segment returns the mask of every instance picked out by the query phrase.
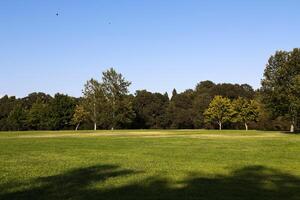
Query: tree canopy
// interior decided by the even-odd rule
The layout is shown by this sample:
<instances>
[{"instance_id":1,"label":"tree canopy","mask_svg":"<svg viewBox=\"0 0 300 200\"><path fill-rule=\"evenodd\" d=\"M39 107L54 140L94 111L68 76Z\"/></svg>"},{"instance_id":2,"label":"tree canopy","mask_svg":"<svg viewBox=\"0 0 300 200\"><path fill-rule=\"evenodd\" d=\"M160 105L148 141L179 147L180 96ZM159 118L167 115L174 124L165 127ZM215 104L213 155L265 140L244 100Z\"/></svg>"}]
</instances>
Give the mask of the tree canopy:
<instances>
[{"instance_id":1,"label":"tree canopy","mask_svg":"<svg viewBox=\"0 0 300 200\"><path fill-rule=\"evenodd\" d=\"M264 72L264 78L262 81L261 94L262 92L263 101L271 112L274 117L283 116L289 119L291 126L290 131L293 132L300 113L300 97L299 93L300 83L300 49L295 49L289 52L285 51L278 51L273 55L269 59L266 68Z\"/></svg>"}]
</instances>

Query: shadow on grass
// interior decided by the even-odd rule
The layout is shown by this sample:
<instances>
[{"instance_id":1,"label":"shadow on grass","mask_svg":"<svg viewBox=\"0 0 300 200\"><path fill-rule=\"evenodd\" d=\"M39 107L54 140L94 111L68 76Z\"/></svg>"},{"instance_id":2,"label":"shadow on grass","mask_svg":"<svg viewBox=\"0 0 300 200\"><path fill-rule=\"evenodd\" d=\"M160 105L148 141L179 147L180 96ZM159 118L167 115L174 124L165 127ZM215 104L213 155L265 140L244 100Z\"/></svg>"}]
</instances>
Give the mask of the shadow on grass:
<instances>
[{"instance_id":1,"label":"shadow on grass","mask_svg":"<svg viewBox=\"0 0 300 200\"><path fill-rule=\"evenodd\" d=\"M124 170L116 166L107 165L103 166L96 166L70 171L64 174L42 178L38 178L34 182L36 186L29 189L25 189L15 192L5 192L0 195L0 199L90 199L151 199L199 199L212 200L216 199L235 200L248 200L252 199L261 200L284 200L282 199L296 200L300 199L300 178L281 172L277 170L260 166L250 166L234 171L229 176L219 175L213 177L213 178L197 174L191 174L186 179L181 182L175 183L171 181L157 177L151 177L141 181L116 188L104 189L99 189L91 187L96 182L103 182L108 179L131 175L138 173L130 170ZM7 189L8 185L2 185L0 189ZM177 183L181 187L175 187Z\"/></svg>"}]
</instances>

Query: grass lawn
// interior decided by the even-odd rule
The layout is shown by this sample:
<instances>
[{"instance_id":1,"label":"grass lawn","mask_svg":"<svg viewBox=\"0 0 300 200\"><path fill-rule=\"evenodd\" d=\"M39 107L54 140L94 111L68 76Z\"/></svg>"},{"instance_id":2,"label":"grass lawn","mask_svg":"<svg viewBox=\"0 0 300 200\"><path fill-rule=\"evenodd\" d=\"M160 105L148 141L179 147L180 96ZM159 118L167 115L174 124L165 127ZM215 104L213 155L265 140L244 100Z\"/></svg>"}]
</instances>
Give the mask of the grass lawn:
<instances>
[{"instance_id":1,"label":"grass lawn","mask_svg":"<svg viewBox=\"0 0 300 200\"><path fill-rule=\"evenodd\" d=\"M0 199L122 199L203 199L207 200L216 199L236 200L241 199L271 200L300 199L300 135L285 134L277 132L243 131L165 130L120 131L86 131L74 132L70 131L46 132L0 132Z\"/></svg>"}]
</instances>

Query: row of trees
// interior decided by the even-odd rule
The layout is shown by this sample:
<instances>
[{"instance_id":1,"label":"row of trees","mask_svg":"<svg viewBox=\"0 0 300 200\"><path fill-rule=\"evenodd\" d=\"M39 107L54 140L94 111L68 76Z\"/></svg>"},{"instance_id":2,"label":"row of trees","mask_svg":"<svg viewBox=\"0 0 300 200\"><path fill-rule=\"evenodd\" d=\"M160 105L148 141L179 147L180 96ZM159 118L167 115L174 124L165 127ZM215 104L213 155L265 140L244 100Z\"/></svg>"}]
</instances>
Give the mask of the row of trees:
<instances>
[{"instance_id":1,"label":"row of trees","mask_svg":"<svg viewBox=\"0 0 300 200\"><path fill-rule=\"evenodd\" d=\"M228 98L220 96L215 96L204 113L206 122L216 122L219 126L219 130L223 129L222 128L222 124L228 122L239 123L243 123L245 127L246 130L248 130L248 124L251 122L255 122L258 120L259 116L259 105L255 100L251 100L240 97L239 98L232 101Z\"/></svg>"},{"instance_id":2,"label":"row of trees","mask_svg":"<svg viewBox=\"0 0 300 200\"><path fill-rule=\"evenodd\" d=\"M49 95L42 93L32 93L26 97L18 99L14 97L3 96L0 100L0 130L54 130L69 129L73 128L72 124L70 123L73 117L76 104L78 104L79 101L80 100L66 95L60 94L56 94L53 98Z\"/></svg>"},{"instance_id":3,"label":"row of trees","mask_svg":"<svg viewBox=\"0 0 300 200\"><path fill-rule=\"evenodd\" d=\"M106 129L123 128L203 128L207 124L214 121L214 116L206 114L211 110L219 108L213 106L214 101L210 101L216 96L216 100L220 99L228 100L230 104L232 99L238 99L234 103L248 102L254 97L255 93L251 86L247 85L219 84L215 84L210 81L201 82L197 85L195 90L187 90L179 95L174 88L171 99L169 99L168 94L152 93L145 90L136 91L135 95L128 94L128 89L130 82L125 80L123 76L111 68L103 73L100 81L93 79L89 80L85 85L83 92L84 96L82 102L76 107L73 121L76 125L76 130L83 121L91 121L94 125L94 131L98 127ZM237 120L240 110L243 112L242 108L236 108L235 114L229 113L230 117L226 120L221 119L222 123L232 122L233 117L238 123L242 120ZM236 104L236 107L240 106L244 106L244 104ZM227 97L222 98L216 95L222 95ZM203 111L209 106L207 113Z\"/></svg>"},{"instance_id":4,"label":"row of trees","mask_svg":"<svg viewBox=\"0 0 300 200\"><path fill-rule=\"evenodd\" d=\"M197 84L195 88L179 93L174 89L170 98L167 93L154 93L144 90L137 90L134 95L129 93L128 89L131 83L112 68L102 73L101 80L91 79L85 84L82 97L76 98L61 94L57 94L53 97L43 93L33 93L23 98L18 98L5 96L0 99L0 130L37 130L86 129L116 129L126 128L143 129L152 128L163 129L170 128L174 129L193 128L226 128L237 129L250 127L255 129L274 130L286 130L289 126L293 132L297 124L300 107L300 50L295 48L292 52L279 51L271 56L266 67L261 88L255 92L249 84L216 84L211 81L203 81Z\"/></svg>"}]
</instances>

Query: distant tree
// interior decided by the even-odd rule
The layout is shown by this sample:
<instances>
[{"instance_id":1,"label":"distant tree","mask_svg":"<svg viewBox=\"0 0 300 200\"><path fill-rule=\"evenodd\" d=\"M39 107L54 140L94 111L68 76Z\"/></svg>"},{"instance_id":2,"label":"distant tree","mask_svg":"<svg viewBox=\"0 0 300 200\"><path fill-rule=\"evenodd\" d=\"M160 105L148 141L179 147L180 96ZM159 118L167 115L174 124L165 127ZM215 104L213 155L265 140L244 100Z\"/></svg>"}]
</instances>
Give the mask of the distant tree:
<instances>
[{"instance_id":1,"label":"distant tree","mask_svg":"<svg viewBox=\"0 0 300 200\"><path fill-rule=\"evenodd\" d=\"M177 128L181 129L188 128L194 128L193 123L193 97L194 93L193 90L186 90L185 92L175 95L177 96L172 96L172 97L167 109L167 117L169 120L170 128Z\"/></svg>"},{"instance_id":2,"label":"distant tree","mask_svg":"<svg viewBox=\"0 0 300 200\"><path fill-rule=\"evenodd\" d=\"M252 87L246 84L238 85L240 84L221 83L223 84L218 84L214 86L211 90L211 92L212 94L221 96L226 97L232 100L238 98L238 97L242 97L250 99L254 98L255 92L252 88Z\"/></svg>"},{"instance_id":3,"label":"distant tree","mask_svg":"<svg viewBox=\"0 0 300 200\"><path fill-rule=\"evenodd\" d=\"M256 121L258 120L259 114L259 109L258 104L256 101L252 100L249 100L241 97L233 101L232 103L234 114L233 121L236 122L240 122L244 124L246 130L248 130L248 126L249 122Z\"/></svg>"},{"instance_id":4,"label":"distant tree","mask_svg":"<svg viewBox=\"0 0 300 200\"><path fill-rule=\"evenodd\" d=\"M212 89L217 85L211 81L207 80L205 81L201 81L201 82L197 84L195 89L196 93L202 93L200 94L207 93L212 93Z\"/></svg>"},{"instance_id":5,"label":"distant tree","mask_svg":"<svg viewBox=\"0 0 300 200\"><path fill-rule=\"evenodd\" d=\"M104 111L106 106L107 101L105 97L102 85L96 80L95 79L91 79L85 84L83 92L84 97L83 98L83 102L84 110L86 110L88 114L89 119L93 122L94 126L94 130L97 130L97 122L99 122L99 113Z\"/></svg>"},{"instance_id":6,"label":"distant tree","mask_svg":"<svg viewBox=\"0 0 300 200\"><path fill-rule=\"evenodd\" d=\"M127 97L129 91L128 89L131 83L124 78L122 74L118 73L112 68L111 68L106 71L102 73L102 83L104 94L108 103L111 121L111 129L114 129L115 127L122 126L126 124L131 123L135 115L133 111L132 104Z\"/></svg>"},{"instance_id":7,"label":"distant tree","mask_svg":"<svg viewBox=\"0 0 300 200\"><path fill-rule=\"evenodd\" d=\"M46 130L50 129L49 124L49 113L50 115L49 108L49 104L43 103L42 100L37 100L31 107L28 113L27 118L27 122L30 130Z\"/></svg>"},{"instance_id":8,"label":"distant tree","mask_svg":"<svg viewBox=\"0 0 300 200\"><path fill-rule=\"evenodd\" d=\"M52 100L52 97L48 94L46 94L42 92L33 92L35 93L31 93L25 97L21 99L22 105L24 109L30 109L34 103L38 102L37 101L47 104Z\"/></svg>"},{"instance_id":9,"label":"distant tree","mask_svg":"<svg viewBox=\"0 0 300 200\"><path fill-rule=\"evenodd\" d=\"M194 127L198 128L202 128L205 127L205 119L204 112L208 107L208 106L214 97L219 95L220 96L226 97L232 100L241 97L245 98L250 99L254 98L255 92L251 86L247 84L241 84L243 85L226 83L218 84L213 83L212 81L207 80L201 82L197 84L194 91L193 108L193 119Z\"/></svg>"},{"instance_id":10,"label":"distant tree","mask_svg":"<svg viewBox=\"0 0 300 200\"><path fill-rule=\"evenodd\" d=\"M206 122L216 122L219 126L219 130L223 129L222 128L223 123L230 121L233 114L233 111L230 99L220 96L215 96L214 98L209 105L209 106L205 111L204 113Z\"/></svg>"},{"instance_id":11,"label":"distant tree","mask_svg":"<svg viewBox=\"0 0 300 200\"><path fill-rule=\"evenodd\" d=\"M300 85L300 49L297 48L290 52L284 51L278 51L273 55L270 58L264 72L264 79L262 80L262 84L261 93L263 98L263 102L267 105L267 107L272 113L274 117L282 116L287 117L290 121L290 132L294 132L297 120L299 116L300 112L300 97L299 93Z\"/></svg>"},{"instance_id":12,"label":"distant tree","mask_svg":"<svg viewBox=\"0 0 300 200\"><path fill-rule=\"evenodd\" d=\"M13 96L14 97L10 97L6 95L1 98L0 99L0 130L9 130L10 128L9 124L7 120L10 113L14 108L14 106L18 103L16 98Z\"/></svg>"},{"instance_id":13,"label":"distant tree","mask_svg":"<svg viewBox=\"0 0 300 200\"><path fill-rule=\"evenodd\" d=\"M169 98L167 94L161 95L163 94L157 93L152 93L145 90L138 90L140 91L136 91L136 93L135 97L133 101L133 107L136 114L135 123L135 128L166 128L168 124L167 119L166 113L169 101Z\"/></svg>"},{"instance_id":14,"label":"distant tree","mask_svg":"<svg viewBox=\"0 0 300 200\"><path fill-rule=\"evenodd\" d=\"M26 130L27 128L26 120L27 118L27 112L23 107L21 103L22 102L19 102L15 104L14 107L9 114L7 118L7 122L9 127L9 130L15 130L19 131L22 130Z\"/></svg>"},{"instance_id":15,"label":"distant tree","mask_svg":"<svg viewBox=\"0 0 300 200\"><path fill-rule=\"evenodd\" d=\"M176 89L174 88L172 92L172 97L170 98L173 98L178 94Z\"/></svg>"},{"instance_id":16,"label":"distant tree","mask_svg":"<svg viewBox=\"0 0 300 200\"><path fill-rule=\"evenodd\" d=\"M74 98L67 95L57 93L54 97L50 102L49 104L50 116L49 122L51 129L58 130L66 129L71 126L71 121L73 116L76 103Z\"/></svg>"},{"instance_id":17,"label":"distant tree","mask_svg":"<svg viewBox=\"0 0 300 200\"><path fill-rule=\"evenodd\" d=\"M214 89L217 86L212 81L206 80L207 81L203 81L197 84L195 90L195 96L193 100L193 119L194 127L199 128L204 128L205 126L204 112L208 107L211 101L214 97L215 96Z\"/></svg>"},{"instance_id":18,"label":"distant tree","mask_svg":"<svg viewBox=\"0 0 300 200\"><path fill-rule=\"evenodd\" d=\"M77 131L81 123L85 120L86 120L87 117L89 113L86 110L85 112L84 106L80 105L76 105L72 120L72 123L76 126L75 130Z\"/></svg>"}]
</instances>

